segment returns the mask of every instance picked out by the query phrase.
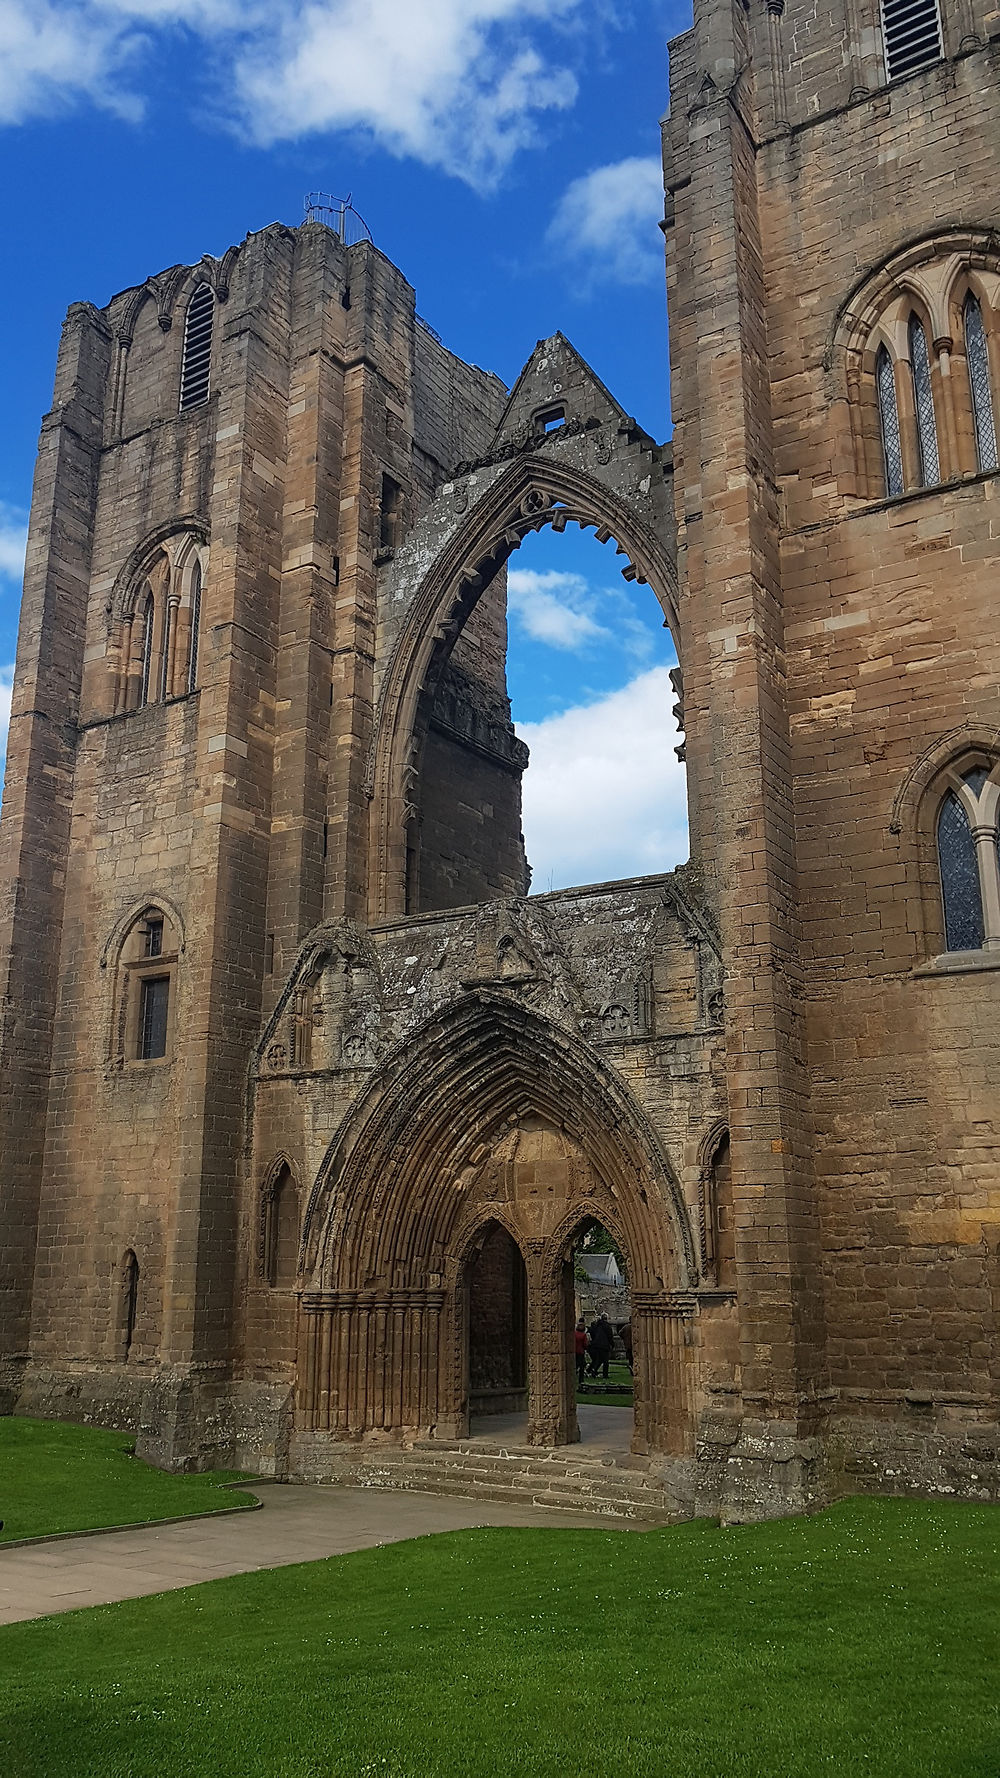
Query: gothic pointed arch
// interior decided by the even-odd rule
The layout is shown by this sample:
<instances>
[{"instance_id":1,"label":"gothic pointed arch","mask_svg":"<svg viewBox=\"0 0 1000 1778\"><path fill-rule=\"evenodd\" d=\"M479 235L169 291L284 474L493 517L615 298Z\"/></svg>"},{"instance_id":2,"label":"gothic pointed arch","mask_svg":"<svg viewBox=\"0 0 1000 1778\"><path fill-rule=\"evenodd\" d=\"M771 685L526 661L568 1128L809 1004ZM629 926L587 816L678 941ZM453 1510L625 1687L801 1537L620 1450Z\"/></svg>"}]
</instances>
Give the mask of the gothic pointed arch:
<instances>
[{"instance_id":1,"label":"gothic pointed arch","mask_svg":"<svg viewBox=\"0 0 1000 1778\"><path fill-rule=\"evenodd\" d=\"M576 1139L613 1202L637 1279L650 1289L689 1288L698 1276L694 1242L680 1186L663 1147L623 1081L585 1043L500 992L471 991L395 1049L374 1075L323 1160L310 1198L304 1229L305 1267L314 1289L358 1288L367 1280L409 1277L423 1285L453 1262L453 1242L467 1211L465 1195L473 1173L502 1132L527 1115L541 1116Z\"/></svg>"},{"instance_id":2,"label":"gothic pointed arch","mask_svg":"<svg viewBox=\"0 0 1000 1778\"><path fill-rule=\"evenodd\" d=\"M689 1219L669 1159L625 1084L584 1043L501 991L475 990L440 1012L395 1050L372 1078L326 1154L306 1211L302 1269L306 1349L301 1403L307 1428L350 1437L383 1436L409 1428L469 1431L468 1262L485 1230L501 1227L524 1259L532 1366L527 1440L534 1445L570 1443L577 1434L571 1396L564 1250L574 1231L595 1219L612 1228L629 1258L642 1357L642 1407L634 1426L637 1450L687 1450L691 1433L683 1328L697 1271Z\"/></svg>"},{"instance_id":3,"label":"gothic pointed arch","mask_svg":"<svg viewBox=\"0 0 1000 1778\"><path fill-rule=\"evenodd\" d=\"M534 450L495 475L420 580L398 630L376 707L368 776L371 799L369 915L376 921L406 912L408 830L412 817L429 703L463 627L486 588L526 536L547 526L562 532L570 522L595 530L599 542L614 540L625 561L624 577L651 585L676 643L680 640L676 571L671 553L646 517L611 487L567 457ZM412 583L414 563L400 550L396 568L402 591Z\"/></svg>"}]
</instances>

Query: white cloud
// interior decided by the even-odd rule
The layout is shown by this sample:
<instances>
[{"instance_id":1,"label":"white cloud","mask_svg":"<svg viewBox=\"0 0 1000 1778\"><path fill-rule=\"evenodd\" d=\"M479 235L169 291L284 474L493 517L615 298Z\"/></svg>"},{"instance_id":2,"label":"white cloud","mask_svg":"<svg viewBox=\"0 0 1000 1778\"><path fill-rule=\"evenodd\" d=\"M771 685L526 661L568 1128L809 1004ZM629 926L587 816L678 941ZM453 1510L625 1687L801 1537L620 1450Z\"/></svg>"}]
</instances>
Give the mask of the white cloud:
<instances>
[{"instance_id":1,"label":"white cloud","mask_svg":"<svg viewBox=\"0 0 1000 1778\"><path fill-rule=\"evenodd\" d=\"M445 168L475 184L491 184L517 151L533 139L537 113L573 104L577 83L568 70L547 64L525 33L531 19L553 23L577 6L576 0L372 0L331 0L287 9L278 42L259 41L237 60L237 90L253 134L263 143L320 130L356 127L373 133L386 148Z\"/></svg>"},{"instance_id":2,"label":"white cloud","mask_svg":"<svg viewBox=\"0 0 1000 1778\"><path fill-rule=\"evenodd\" d=\"M587 608L592 601L587 584L583 577L571 572L512 569L508 571L508 612L530 638L560 649L576 652L593 642L608 637L609 631L594 620Z\"/></svg>"},{"instance_id":3,"label":"white cloud","mask_svg":"<svg viewBox=\"0 0 1000 1778\"><path fill-rule=\"evenodd\" d=\"M27 522L16 510L0 503L0 577L20 581L23 575L27 528Z\"/></svg>"},{"instance_id":4,"label":"white cloud","mask_svg":"<svg viewBox=\"0 0 1000 1778\"><path fill-rule=\"evenodd\" d=\"M15 123L84 97L127 115L138 115L142 102L125 80L126 68L136 77L142 60L153 75L157 34L182 26L200 40L206 64L230 97L239 123L261 144L343 129L366 131L391 152L437 165L475 185L493 184L517 151L535 138L539 114L571 106L577 94L576 79L551 53L551 28L578 13L582 0L0 0L0 121ZM533 25L547 32L544 51L532 36Z\"/></svg>"},{"instance_id":5,"label":"white cloud","mask_svg":"<svg viewBox=\"0 0 1000 1778\"><path fill-rule=\"evenodd\" d=\"M679 739L671 708L675 700L666 666L660 666L639 675L626 686L598 700L537 723L518 724L516 728L531 750L531 761L523 782L523 823L535 891L666 871L688 857L685 773L674 752Z\"/></svg>"},{"instance_id":6,"label":"white cloud","mask_svg":"<svg viewBox=\"0 0 1000 1778\"><path fill-rule=\"evenodd\" d=\"M131 34L101 8L89 4L67 5L57 0L0 0L0 123L17 124L33 116L44 115L84 96L127 117L138 113L135 98L118 84L120 73L133 48Z\"/></svg>"},{"instance_id":7,"label":"white cloud","mask_svg":"<svg viewBox=\"0 0 1000 1778\"><path fill-rule=\"evenodd\" d=\"M577 267L585 267L589 282L636 284L662 277L663 254L661 237L657 225L663 215L662 167L654 157L632 157L594 170L570 183L558 204L547 234L550 245Z\"/></svg>"}]
</instances>

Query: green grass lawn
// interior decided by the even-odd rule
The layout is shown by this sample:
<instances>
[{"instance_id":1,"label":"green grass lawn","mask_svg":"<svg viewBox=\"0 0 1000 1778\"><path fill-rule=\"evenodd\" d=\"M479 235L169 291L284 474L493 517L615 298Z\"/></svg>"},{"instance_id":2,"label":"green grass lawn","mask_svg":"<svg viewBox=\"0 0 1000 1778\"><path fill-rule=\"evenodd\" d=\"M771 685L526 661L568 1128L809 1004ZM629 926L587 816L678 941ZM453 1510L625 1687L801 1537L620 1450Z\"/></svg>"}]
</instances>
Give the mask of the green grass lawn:
<instances>
[{"instance_id":1,"label":"green grass lawn","mask_svg":"<svg viewBox=\"0 0 1000 1778\"><path fill-rule=\"evenodd\" d=\"M996 1778L1000 1768L1000 1514L995 1508L857 1499L816 1517L725 1531L703 1521L655 1531L486 1530L425 1539L0 1630L6 1702L0 1727L0 1769L10 1778L428 1778L935 1778Z\"/></svg>"},{"instance_id":2,"label":"green grass lawn","mask_svg":"<svg viewBox=\"0 0 1000 1778\"><path fill-rule=\"evenodd\" d=\"M124 1432L26 1418L0 1417L0 1545L8 1540L193 1514L253 1504L251 1497L221 1489L220 1482L238 1478L239 1471L188 1476L171 1476L139 1462L132 1454L135 1436Z\"/></svg>"},{"instance_id":3,"label":"green grass lawn","mask_svg":"<svg viewBox=\"0 0 1000 1778\"><path fill-rule=\"evenodd\" d=\"M631 1409L633 1405L632 1376L627 1366L622 1362L610 1362L608 1382L628 1386L628 1394L613 1394L597 1391L595 1387L595 1380L588 1378L589 1387L582 1392L577 1388L577 1401L594 1405L622 1406ZM597 1382L603 1382L604 1378L598 1378Z\"/></svg>"}]
</instances>

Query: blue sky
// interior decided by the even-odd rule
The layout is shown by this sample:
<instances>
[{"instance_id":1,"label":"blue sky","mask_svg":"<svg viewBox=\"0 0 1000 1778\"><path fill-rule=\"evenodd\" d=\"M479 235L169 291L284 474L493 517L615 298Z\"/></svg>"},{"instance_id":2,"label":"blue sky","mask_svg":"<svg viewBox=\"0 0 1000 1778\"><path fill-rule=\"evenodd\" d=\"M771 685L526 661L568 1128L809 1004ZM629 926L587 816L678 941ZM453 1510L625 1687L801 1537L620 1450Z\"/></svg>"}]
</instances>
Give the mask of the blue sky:
<instances>
[{"instance_id":1,"label":"blue sky","mask_svg":"<svg viewBox=\"0 0 1000 1778\"><path fill-rule=\"evenodd\" d=\"M50 403L59 324L70 301L97 302L174 262L191 262L274 220L299 221L306 191L351 192L377 243L416 286L419 310L453 350L512 382L538 339L561 328L628 410L659 439L670 435L657 157L667 93L666 40L690 22L684 0L163 0L0 0L0 170L9 254L0 296L5 354L3 431L0 435L0 741L15 646L19 565L40 417ZM610 723L621 745L623 704L612 700L630 684L653 713L663 703L667 645L649 590L624 591L612 558L586 537L540 538L514 558L511 678L514 707L544 777L546 749L575 749ZM631 815L634 846L627 833L572 864L573 881L667 866L682 843L682 775L674 770L655 789L659 804ZM570 862L531 830L526 799L526 830L540 888L565 876ZM604 770L596 754L590 764L591 793Z\"/></svg>"}]
</instances>

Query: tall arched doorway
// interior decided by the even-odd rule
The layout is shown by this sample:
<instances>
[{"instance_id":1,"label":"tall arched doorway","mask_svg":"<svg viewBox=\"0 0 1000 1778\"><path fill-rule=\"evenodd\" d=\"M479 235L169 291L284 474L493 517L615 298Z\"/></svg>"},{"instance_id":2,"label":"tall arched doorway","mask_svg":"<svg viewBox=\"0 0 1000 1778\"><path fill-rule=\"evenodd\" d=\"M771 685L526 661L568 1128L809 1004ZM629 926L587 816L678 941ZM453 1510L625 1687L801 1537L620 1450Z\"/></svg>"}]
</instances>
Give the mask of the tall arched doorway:
<instances>
[{"instance_id":1,"label":"tall arched doorway","mask_svg":"<svg viewBox=\"0 0 1000 1778\"><path fill-rule=\"evenodd\" d=\"M678 1187L644 1117L621 1083L580 1040L519 1002L513 993L471 993L437 1017L375 1075L327 1156L313 1193L307 1220L307 1272L300 1406L306 1427L340 1436L466 1436L474 1400L511 1411L527 1395L527 1442L544 1447L572 1442L578 1437L567 1267L579 1229L594 1218L617 1231L633 1266L635 1342L642 1387L637 1383L636 1449L681 1451L691 1442L684 1343L677 1337L694 1268L690 1230ZM486 1348L504 1345L503 1363Z\"/></svg>"},{"instance_id":2,"label":"tall arched doorway","mask_svg":"<svg viewBox=\"0 0 1000 1778\"><path fill-rule=\"evenodd\" d=\"M526 1269L519 1247L506 1228L494 1221L485 1226L464 1268L463 1290L466 1298L467 1340L468 1413L471 1425L501 1417L528 1415L528 1293Z\"/></svg>"}]
</instances>

